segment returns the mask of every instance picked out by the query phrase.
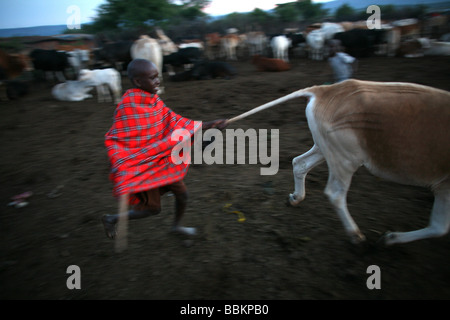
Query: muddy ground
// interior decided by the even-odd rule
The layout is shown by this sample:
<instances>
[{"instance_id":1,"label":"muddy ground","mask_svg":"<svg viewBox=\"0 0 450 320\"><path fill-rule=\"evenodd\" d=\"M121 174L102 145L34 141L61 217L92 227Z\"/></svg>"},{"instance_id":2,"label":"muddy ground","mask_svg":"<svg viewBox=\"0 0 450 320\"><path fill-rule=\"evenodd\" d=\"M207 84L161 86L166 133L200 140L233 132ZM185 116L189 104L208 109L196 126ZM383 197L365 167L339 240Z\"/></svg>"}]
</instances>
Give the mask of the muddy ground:
<instances>
[{"instance_id":1,"label":"muddy ground","mask_svg":"<svg viewBox=\"0 0 450 320\"><path fill-rule=\"evenodd\" d=\"M114 242L105 236L100 219L103 214L117 212L117 201L113 198L103 137L110 126L115 106L110 103L97 103L95 98L80 102L61 102L53 99L50 93L52 82L34 83L31 93L18 101L1 101L0 137L1 141L0 244L0 299L138 299L181 300L264 299L283 300L328 299L450 299L450 236L384 248L374 244L387 230L406 231L422 228L427 225L433 201L433 194L428 189L399 185L378 179L362 168L355 174L348 197L349 210L366 237L368 245L361 249L350 244L341 224L323 192L328 174L326 164L320 165L309 174L306 181L307 195L302 204L296 208L285 206L288 194L293 191L292 158L308 150L313 144L304 113L305 100L293 101L259 113L231 125L228 129L279 129L279 170L276 175L260 176L261 164L191 165L185 181L191 194L184 225L198 227L199 235L189 238L169 233L174 213L174 198L169 195L163 197L163 210L160 215L129 223L128 250L120 254L114 253ZM162 96L167 105L184 116L198 120L228 118L301 88L331 81L327 63L298 57L292 61L294 69L281 73L261 73L248 61L232 62L239 74L232 80L219 79L176 83L165 81L166 93ZM373 57L360 60L356 78L381 81L408 81L450 90L450 57L406 59L400 58ZM69 290L66 284L68 278L67 267L77 264L81 271L81 289ZM381 289L369 290L366 284L368 277L367 268L372 265L380 266ZM10 198L26 191L32 191L28 206L20 208L9 206ZM232 209L241 212L246 218L241 223ZM123 76L123 90L131 85Z\"/></svg>"}]
</instances>

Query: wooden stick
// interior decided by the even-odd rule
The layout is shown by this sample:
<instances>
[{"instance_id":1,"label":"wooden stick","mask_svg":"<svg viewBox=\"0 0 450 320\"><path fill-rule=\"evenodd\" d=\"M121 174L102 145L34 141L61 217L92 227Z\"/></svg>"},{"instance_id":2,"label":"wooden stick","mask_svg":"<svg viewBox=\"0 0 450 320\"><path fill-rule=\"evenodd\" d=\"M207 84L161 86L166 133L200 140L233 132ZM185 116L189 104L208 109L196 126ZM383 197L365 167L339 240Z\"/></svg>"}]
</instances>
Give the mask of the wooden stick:
<instances>
[{"instance_id":1,"label":"wooden stick","mask_svg":"<svg viewBox=\"0 0 450 320\"><path fill-rule=\"evenodd\" d=\"M123 252L127 247L127 242L128 220L128 212L129 194L124 194L119 196L119 216L117 224L117 234L115 242L115 251L118 253Z\"/></svg>"},{"instance_id":2,"label":"wooden stick","mask_svg":"<svg viewBox=\"0 0 450 320\"><path fill-rule=\"evenodd\" d=\"M299 91L297 91L277 99L262 105L254 108L248 111L237 116L227 120L227 124L231 123L233 122L244 118L258 112L276 105L291 99L301 96L300 91L301 91L303 90L299 90Z\"/></svg>"}]
</instances>

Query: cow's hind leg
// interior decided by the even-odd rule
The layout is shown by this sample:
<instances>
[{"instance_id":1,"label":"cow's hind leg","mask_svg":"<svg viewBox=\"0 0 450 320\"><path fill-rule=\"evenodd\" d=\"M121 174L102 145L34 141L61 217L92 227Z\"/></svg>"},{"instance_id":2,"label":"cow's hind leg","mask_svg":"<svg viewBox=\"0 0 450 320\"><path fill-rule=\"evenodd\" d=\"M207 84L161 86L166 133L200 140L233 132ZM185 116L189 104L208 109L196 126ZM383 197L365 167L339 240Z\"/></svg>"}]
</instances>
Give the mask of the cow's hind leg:
<instances>
[{"instance_id":1,"label":"cow's hind leg","mask_svg":"<svg viewBox=\"0 0 450 320\"><path fill-rule=\"evenodd\" d=\"M450 228L450 187L444 190L435 190L435 200L433 206L429 224L426 228L408 232L397 232L387 233L384 237L385 244L390 245L398 243L405 243L417 240L435 237L439 237L447 234Z\"/></svg>"},{"instance_id":2,"label":"cow's hind leg","mask_svg":"<svg viewBox=\"0 0 450 320\"><path fill-rule=\"evenodd\" d=\"M66 81L64 74L62 71L57 71L56 70L55 75L58 81L62 82L62 83Z\"/></svg>"},{"instance_id":3,"label":"cow's hind leg","mask_svg":"<svg viewBox=\"0 0 450 320\"><path fill-rule=\"evenodd\" d=\"M319 148L315 144L309 151L293 159L292 163L293 167L293 173L294 177L295 189L294 193L289 195L289 203L293 206L298 205L305 197L305 179L308 172L313 168L321 163L325 160Z\"/></svg>"},{"instance_id":4,"label":"cow's hind leg","mask_svg":"<svg viewBox=\"0 0 450 320\"><path fill-rule=\"evenodd\" d=\"M96 85L97 99L98 103L100 103L104 101L103 85Z\"/></svg>"},{"instance_id":5,"label":"cow's hind leg","mask_svg":"<svg viewBox=\"0 0 450 320\"><path fill-rule=\"evenodd\" d=\"M333 168L329 168L330 172L325 192L333 206L345 229L346 233L350 236L352 243L360 243L365 240L365 236L361 232L348 211L346 199L348 191L354 171L349 171L348 169L340 168L339 169Z\"/></svg>"},{"instance_id":6,"label":"cow's hind leg","mask_svg":"<svg viewBox=\"0 0 450 320\"><path fill-rule=\"evenodd\" d=\"M108 90L112 93L113 97L113 100L115 104L118 104L120 101L121 87L119 84L115 83L112 83L108 84Z\"/></svg>"},{"instance_id":7,"label":"cow's hind leg","mask_svg":"<svg viewBox=\"0 0 450 320\"><path fill-rule=\"evenodd\" d=\"M103 100L106 102L110 102L112 101L112 97L111 96L112 92L110 92L110 86L105 83L101 85L102 94L103 96Z\"/></svg>"}]
</instances>

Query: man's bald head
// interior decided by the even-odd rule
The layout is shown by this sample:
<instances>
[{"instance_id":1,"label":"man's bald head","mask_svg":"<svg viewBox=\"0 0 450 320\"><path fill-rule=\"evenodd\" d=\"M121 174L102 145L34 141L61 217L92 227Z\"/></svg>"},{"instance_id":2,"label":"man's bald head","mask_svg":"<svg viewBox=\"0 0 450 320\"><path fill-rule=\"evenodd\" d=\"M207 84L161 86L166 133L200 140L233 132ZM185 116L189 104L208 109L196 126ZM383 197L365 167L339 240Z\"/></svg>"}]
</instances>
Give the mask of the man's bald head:
<instances>
[{"instance_id":1,"label":"man's bald head","mask_svg":"<svg viewBox=\"0 0 450 320\"><path fill-rule=\"evenodd\" d=\"M159 75L158 69L155 64L148 60L144 59L133 59L129 64L127 68L127 73L130 80L132 84L136 87L153 94L157 93L159 89L160 81L158 77Z\"/></svg>"},{"instance_id":2,"label":"man's bald head","mask_svg":"<svg viewBox=\"0 0 450 320\"><path fill-rule=\"evenodd\" d=\"M141 76L151 70L152 68L156 69L156 67L151 61L144 59L134 59L129 63L127 69L127 73L129 78L133 83L133 79Z\"/></svg>"}]
</instances>

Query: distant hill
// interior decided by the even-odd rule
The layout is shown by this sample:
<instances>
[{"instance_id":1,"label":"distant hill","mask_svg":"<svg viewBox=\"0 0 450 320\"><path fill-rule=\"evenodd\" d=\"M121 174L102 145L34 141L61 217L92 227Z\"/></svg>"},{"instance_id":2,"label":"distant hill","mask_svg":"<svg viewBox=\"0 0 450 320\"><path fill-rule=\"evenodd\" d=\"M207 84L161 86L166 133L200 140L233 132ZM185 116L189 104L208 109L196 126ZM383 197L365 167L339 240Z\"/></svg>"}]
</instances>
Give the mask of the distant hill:
<instances>
[{"instance_id":1,"label":"distant hill","mask_svg":"<svg viewBox=\"0 0 450 320\"><path fill-rule=\"evenodd\" d=\"M13 37L36 36L50 36L64 33L68 27L65 24L63 25L38 26L34 27L20 28L0 29L0 37Z\"/></svg>"},{"instance_id":2,"label":"distant hill","mask_svg":"<svg viewBox=\"0 0 450 320\"><path fill-rule=\"evenodd\" d=\"M338 8L344 4L346 4L355 9L366 9L368 6L373 5L383 6L387 5L402 6L408 6L425 5L431 9L441 9L450 8L450 0L335 0L331 1L322 3L322 8L329 9L331 14Z\"/></svg>"}]
</instances>

